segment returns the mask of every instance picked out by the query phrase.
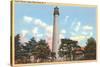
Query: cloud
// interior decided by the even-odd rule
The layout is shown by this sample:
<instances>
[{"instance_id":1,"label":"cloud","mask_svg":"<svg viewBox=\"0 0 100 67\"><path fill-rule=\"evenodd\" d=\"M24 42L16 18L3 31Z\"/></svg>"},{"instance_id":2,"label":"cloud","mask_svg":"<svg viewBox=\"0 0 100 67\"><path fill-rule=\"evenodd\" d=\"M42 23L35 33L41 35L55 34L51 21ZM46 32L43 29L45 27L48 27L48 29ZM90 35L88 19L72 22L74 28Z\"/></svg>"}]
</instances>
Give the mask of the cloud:
<instances>
[{"instance_id":1,"label":"cloud","mask_svg":"<svg viewBox=\"0 0 100 67\"><path fill-rule=\"evenodd\" d=\"M83 26L83 30L88 31L94 30L93 29L93 27L88 25L84 25L86 26Z\"/></svg>"},{"instance_id":2,"label":"cloud","mask_svg":"<svg viewBox=\"0 0 100 67\"><path fill-rule=\"evenodd\" d=\"M25 46L26 46L25 42L28 42L28 39L26 37L22 37L21 35L20 40L21 44Z\"/></svg>"},{"instance_id":3,"label":"cloud","mask_svg":"<svg viewBox=\"0 0 100 67\"><path fill-rule=\"evenodd\" d=\"M82 31L81 34L89 36L93 36L93 32L91 31Z\"/></svg>"},{"instance_id":4,"label":"cloud","mask_svg":"<svg viewBox=\"0 0 100 67\"><path fill-rule=\"evenodd\" d=\"M75 26L76 22L76 18L72 21L71 28L73 28Z\"/></svg>"},{"instance_id":5,"label":"cloud","mask_svg":"<svg viewBox=\"0 0 100 67\"><path fill-rule=\"evenodd\" d=\"M78 32L80 30L81 22L80 21L76 21L76 18L71 25L71 28L76 32Z\"/></svg>"},{"instance_id":6,"label":"cloud","mask_svg":"<svg viewBox=\"0 0 100 67\"><path fill-rule=\"evenodd\" d=\"M75 28L74 29L77 33L79 31L81 23L79 22L77 22Z\"/></svg>"},{"instance_id":7,"label":"cloud","mask_svg":"<svg viewBox=\"0 0 100 67\"><path fill-rule=\"evenodd\" d=\"M39 31L38 27L34 27L36 28L33 28L32 32L34 37L35 37L36 41L39 41L43 36L43 34L38 32Z\"/></svg>"},{"instance_id":8,"label":"cloud","mask_svg":"<svg viewBox=\"0 0 100 67\"><path fill-rule=\"evenodd\" d=\"M38 18L34 18L26 16L24 16L24 20L28 20L26 21L28 22L32 21L33 24L37 26L37 27L39 27L32 30L32 32L34 35L35 37L35 35L39 36L41 35L37 35L40 33L38 33L38 29L39 28L40 28L46 31L46 37L50 37L51 36L52 38L53 26L51 25L45 24L47 23Z\"/></svg>"},{"instance_id":9,"label":"cloud","mask_svg":"<svg viewBox=\"0 0 100 67\"><path fill-rule=\"evenodd\" d=\"M46 29L47 32L52 33L53 31L53 26L51 25L49 26L47 26Z\"/></svg>"},{"instance_id":10,"label":"cloud","mask_svg":"<svg viewBox=\"0 0 100 67\"><path fill-rule=\"evenodd\" d=\"M38 33L38 27L36 27L32 29L33 36L36 36Z\"/></svg>"},{"instance_id":11,"label":"cloud","mask_svg":"<svg viewBox=\"0 0 100 67\"><path fill-rule=\"evenodd\" d=\"M20 39L21 45L22 43L25 47L26 44L24 43L29 41L28 40L26 37L29 32L30 31L24 30L23 30L21 32Z\"/></svg>"},{"instance_id":12,"label":"cloud","mask_svg":"<svg viewBox=\"0 0 100 67\"><path fill-rule=\"evenodd\" d=\"M87 36L87 38L94 36L93 35L93 31L92 33L93 27L92 26L86 25L82 27L83 31L82 30L82 34Z\"/></svg>"},{"instance_id":13,"label":"cloud","mask_svg":"<svg viewBox=\"0 0 100 67\"><path fill-rule=\"evenodd\" d=\"M87 35L89 33L84 31L83 31L81 32L83 35Z\"/></svg>"},{"instance_id":14,"label":"cloud","mask_svg":"<svg viewBox=\"0 0 100 67\"><path fill-rule=\"evenodd\" d=\"M90 32L90 37L93 36L93 32Z\"/></svg>"},{"instance_id":15,"label":"cloud","mask_svg":"<svg viewBox=\"0 0 100 67\"><path fill-rule=\"evenodd\" d=\"M63 28L61 31L61 34L65 34L66 32L65 28L64 30Z\"/></svg>"},{"instance_id":16,"label":"cloud","mask_svg":"<svg viewBox=\"0 0 100 67\"><path fill-rule=\"evenodd\" d=\"M87 37L89 38L93 36L93 32L90 32Z\"/></svg>"},{"instance_id":17,"label":"cloud","mask_svg":"<svg viewBox=\"0 0 100 67\"><path fill-rule=\"evenodd\" d=\"M69 38L73 40L79 41L83 40L87 38L88 37L83 35L80 35L71 37Z\"/></svg>"},{"instance_id":18,"label":"cloud","mask_svg":"<svg viewBox=\"0 0 100 67\"><path fill-rule=\"evenodd\" d=\"M59 39L61 39L65 38L65 33L67 36L66 31L65 29L62 29L59 34Z\"/></svg>"},{"instance_id":19,"label":"cloud","mask_svg":"<svg viewBox=\"0 0 100 67\"><path fill-rule=\"evenodd\" d=\"M46 28L47 26L47 24L41 20L40 19L36 19L36 17L33 21L34 24L42 28Z\"/></svg>"},{"instance_id":20,"label":"cloud","mask_svg":"<svg viewBox=\"0 0 100 67\"><path fill-rule=\"evenodd\" d=\"M74 32L70 32L71 35L74 36L77 34Z\"/></svg>"},{"instance_id":21,"label":"cloud","mask_svg":"<svg viewBox=\"0 0 100 67\"><path fill-rule=\"evenodd\" d=\"M28 16L24 16L23 19L24 21L29 23L30 22L31 22L37 26L41 28L42 28L48 32L53 32L53 26L51 25L46 24L46 22L44 22L40 19L39 18L35 18Z\"/></svg>"},{"instance_id":22,"label":"cloud","mask_svg":"<svg viewBox=\"0 0 100 67\"><path fill-rule=\"evenodd\" d=\"M37 26L41 28L42 28L48 32L53 32L53 26L51 25L46 24L46 22L43 22L41 19L29 17L30 16L24 16L23 19L25 22L31 22Z\"/></svg>"},{"instance_id":23,"label":"cloud","mask_svg":"<svg viewBox=\"0 0 100 67\"><path fill-rule=\"evenodd\" d=\"M89 38L93 36L93 32L88 33L90 34L84 35L79 35L70 37L70 39L79 41L88 39ZM85 34L86 34L86 33L85 32Z\"/></svg>"},{"instance_id":24,"label":"cloud","mask_svg":"<svg viewBox=\"0 0 100 67\"><path fill-rule=\"evenodd\" d=\"M32 22L33 18L28 16L24 16L23 19L24 21L28 23Z\"/></svg>"},{"instance_id":25,"label":"cloud","mask_svg":"<svg viewBox=\"0 0 100 67\"><path fill-rule=\"evenodd\" d=\"M37 38L38 32L38 27L34 27L32 30L32 33L36 40L40 40Z\"/></svg>"},{"instance_id":26,"label":"cloud","mask_svg":"<svg viewBox=\"0 0 100 67\"><path fill-rule=\"evenodd\" d=\"M65 38L64 34L60 34L59 37L59 39L61 39Z\"/></svg>"},{"instance_id":27,"label":"cloud","mask_svg":"<svg viewBox=\"0 0 100 67\"><path fill-rule=\"evenodd\" d=\"M43 37L43 34L37 34L37 37Z\"/></svg>"},{"instance_id":28,"label":"cloud","mask_svg":"<svg viewBox=\"0 0 100 67\"><path fill-rule=\"evenodd\" d=\"M67 22L69 18L69 16L65 16L65 22Z\"/></svg>"},{"instance_id":29,"label":"cloud","mask_svg":"<svg viewBox=\"0 0 100 67\"><path fill-rule=\"evenodd\" d=\"M26 30L22 30L21 32L21 36L24 37L28 34L28 31Z\"/></svg>"},{"instance_id":30,"label":"cloud","mask_svg":"<svg viewBox=\"0 0 100 67\"><path fill-rule=\"evenodd\" d=\"M53 33L46 32L46 37L52 37L52 35Z\"/></svg>"}]
</instances>

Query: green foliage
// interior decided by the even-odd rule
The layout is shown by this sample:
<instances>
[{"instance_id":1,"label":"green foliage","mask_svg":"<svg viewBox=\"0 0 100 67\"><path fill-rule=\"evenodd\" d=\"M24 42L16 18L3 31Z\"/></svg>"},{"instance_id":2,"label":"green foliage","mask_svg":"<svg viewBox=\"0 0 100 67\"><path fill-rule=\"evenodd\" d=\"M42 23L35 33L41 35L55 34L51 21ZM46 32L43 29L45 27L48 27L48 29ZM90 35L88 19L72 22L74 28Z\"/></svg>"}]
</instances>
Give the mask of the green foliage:
<instances>
[{"instance_id":1,"label":"green foliage","mask_svg":"<svg viewBox=\"0 0 100 67\"><path fill-rule=\"evenodd\" d=\"M46 59L48 58L50 54L50 50L48 45L45 40L40 40L37 44L35 48L36 51L32 51L36 53L34 54L37 55L37 58Z\"/></svg>"},{"instance_id":2,"label":"green foliage","mask_svg":"<svg viewBox=\"0 0 100 67\"><path fill-rule=\"evenodd\" d=\"M69 58L71 59L69 60L74 60L75 58L74 59L75 53L75 51L73 51L77 48L79 48L81 47L76 44L79 42L68 39L61 39L61 44L59 49L59 53L58 51L60 57L66 57L66 61L68 57Z\"/></svg>"},{"instance_id":3,"label":"green foliage","mask_svg":"<svg viewBox=\"0 0 100 67\"><path fill-rule=\"evenodd\" d=\"M20 60L23 60L26 55L25 52L26 52L23 47L23 46L20 41L20 34L17 34L15 37L15 61L18 61L19 59L19 62L14 62L17 63L25 63L25 61L20 62Z\"/></svg>"},{"instance_id":4,"label":"green foliage","mask_svg":"<svg viewBox=\"0 0 100 67\"><path fill-rule=\"evenodd\" d=\"M55 53L50 51L48 44L45 40L41 40L37 42L34 38L33 36L28 42L24 43L24 44L20 42L20 34L17 34L15 37L15 60L16 62L14 63L31 63L30 58L32 56L34 56L34 59L36 63L39 58L40 61L38 62L44 62L48 60L53 61L56 59ZM65 58L67 61L69 57L69 59L70 61L75 60L75 56L77 56L76 53L77 49L78 49L82 48L78 45L78 41L76 41L69 39L61 39L61 42L58 53L60 57ZM87 41L87 46L85 48L85 59L96 59L96 42L94 38L89 38ZM77 50L80 51L82 50ZM25 44L27 45L24 45Z\"/></svg>"},{"instance_id":5,"label":"green foliage","mask_svg":"<svg viewBox=\"0 0 100 67\"><path fill-rule=\"evenodd\" d=\"M20 41L20 34L17 34L15 37L15 59L16 63L29 63L30 61L30 56L34 56L35 58L35 60L40 59L41 59L41 62L45 61L44 60L49 58L51 54L51 52L48 45L45 40L41 40L37 42L36 41L33 36L30 40L30 42L29 40L26 44L25 42L26 46L23 45Z\"/></svg>"},{"instance_id":6,"label":"green foliage","mask_svg":"<svg viewBox=\"0 0 100 67\"><path fill-rule=\"evenodd\" d=\"M32 52L35 51L35 47L37 43L34 38L33 36L30 41L28 43L27 42L25 47L24 45L24 48L28 53L32 55Z\"/></svg>"},{"instance_id":7,"label":"green foliage","mask_svg":"<svg viewBox=\"0 0 100 67\"><path fill-rule=\"evenodd\" d=\"M90 37L87 41L87 44L85 48L85 59L90 60L96 59L96 43L95 39L91 37L91 39Z\"/></svg>"}]
</instances>

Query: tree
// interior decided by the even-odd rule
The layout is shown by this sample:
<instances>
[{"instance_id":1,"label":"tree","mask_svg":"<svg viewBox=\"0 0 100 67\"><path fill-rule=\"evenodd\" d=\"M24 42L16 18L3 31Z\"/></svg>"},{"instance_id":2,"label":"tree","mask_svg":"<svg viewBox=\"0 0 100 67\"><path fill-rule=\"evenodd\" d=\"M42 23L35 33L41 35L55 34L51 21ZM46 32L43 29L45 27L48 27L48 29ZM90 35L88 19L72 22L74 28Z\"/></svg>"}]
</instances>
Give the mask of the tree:
<instances>
[{"instance_id":1,"label":"tree","mask_svg":"<svg viewBox=\"0 0 100 67\"><path fill-rule=\"evenodd\" d=\"M88 39L86 44L87 44L85 48L85 59L90 60L96 59L96 43L95 39L91 37L91 38Z\"/></svg>"},{"instance_id":2,"label":"tree","mask_svg":"<svg viewBox=\"0 0 100 67\"><path fill-rule=\"evenodd\" d=\"M56 58L56 53L54 52L52 52L50 53L51 61L54 61Z\"/></svg>"},{"instance_id":3,"label":"tree","mask_svg":"<svg viewBox=\"0 0 100 67\"><path fill-rule=\"evenodd\" d=\"M42 61L46 61L44 60L48 59L49 55L50 57L50 52L51 52L48 45L45 40L40 40L35 47L36 53L35 51L35 55L38 56L36 57Z\"/></svg>"},{"instance_id":4,"label":"tree","mask_svg":"<svg viewBox=\"0 0 100 67\"><path fill-rule=\"evenodd\" d=\"M78 47L77 43L79 42L68 39L61 39L61 44L59 49L59 53L58 51L60 57L66 57L66 61L68 57L69 58L71 59L69 60L74 60L75 58L75 51L74 50Z\"/></svg>"},{"instance_id":5,"label":"tree","mask_svg":"<svg viewBox=\"0 0 100 67\"><path fill-rule=\"evenodd\" d=\"M25 61L23 60L25 57L25 53L24 55L25 52L22 45L20 41L20 34L17 34L15 37L15 63L25 63Z\"/></svg>"},{"instance_id":6,"label":"tree","mask_svg":"<svg viewBox=\"0 0 100 67\"><path fill-rule=\"evenodd\" d=\"M27 56L27 62L30 62L30 57L36 54L33 53L36 52L35 49L35 47L37 43L35 39L34 38L33 36L30 40L30 42L29 40L26 44L25 42L26 46L23 46L23 47L26 52L25 52Z\"/></svg>"},{"instance_id":7,"label":"tree","mask_svg":"<svg viewBox=\"0 0 100 67\"><path fill-rule=\"evenodd\" d=\"M33 36L30 41L27 42L25 47L24 48L27 52L27 53L32 55L32 52L35 51L35 47L37 43L35 39L34 38Z\"/></svg>"},{"instance_id":8,"label":"tree","mask_svg":"<svg viewBox=\"0 0 100 67\"><path fill-rule=\"evenodd\" d=\"M20 43L20 35L18 33L15 37L15 61L18 61L16 60L21 58L20 55L20 48L21 50Z\"/></svg>"}]
</instances>

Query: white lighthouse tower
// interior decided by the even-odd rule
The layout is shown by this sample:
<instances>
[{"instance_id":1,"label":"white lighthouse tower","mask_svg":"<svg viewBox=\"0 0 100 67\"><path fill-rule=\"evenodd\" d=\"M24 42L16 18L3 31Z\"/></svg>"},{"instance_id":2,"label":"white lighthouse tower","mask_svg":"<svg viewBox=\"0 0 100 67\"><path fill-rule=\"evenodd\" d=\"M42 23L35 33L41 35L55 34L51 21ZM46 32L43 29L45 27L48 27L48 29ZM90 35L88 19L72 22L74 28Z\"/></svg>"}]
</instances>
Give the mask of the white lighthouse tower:
<instances>
[{"instance_id":1,"label":"white lighthouse tower","mask_svg":"<svg viewBox=\"0 0 100 67\"><path fill-rule=\"evenodd\" d=\"M58 25L59 15L59 9L60 8L56 7L54 9L53 17L54 15L53 26L53 35L52 48L52 52L55 52L56 53L56 57L58 60L58 55L59 43L59 31L58 27L59 29Z\"/></svg>"}]
</instances>

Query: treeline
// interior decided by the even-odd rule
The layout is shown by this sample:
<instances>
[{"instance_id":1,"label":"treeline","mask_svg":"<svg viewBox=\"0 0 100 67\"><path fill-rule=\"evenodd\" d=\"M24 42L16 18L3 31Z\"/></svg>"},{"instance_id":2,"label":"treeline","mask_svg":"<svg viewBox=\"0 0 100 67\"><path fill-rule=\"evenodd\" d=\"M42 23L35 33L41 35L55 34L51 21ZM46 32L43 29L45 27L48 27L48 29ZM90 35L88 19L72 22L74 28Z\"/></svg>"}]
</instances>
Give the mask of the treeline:
<instances>
[{"instance_id":1,"label":"treeline","mask_svg":"<svg viewBox=\"0 0 100 67\"><path fill-rule=\"evenodd\" d=\"M41 39L41 40L37 42L34 38L33 36L27 43L21 43L20 40L20 34L17 34L15 37L15 63L17 64L28 63L32 63L47 62L51 62L55 61L56 57L55 55L57 55L49 49L48 43L46 43L46 41ZM61 39L61 43L59 49L58 49L59 51L58 52L60 60L61 61L66 61L81 60L91 60L96 59L96 42L94 38L90 38L87 40L87 44L86 42L87 46L83 49L85 50L81 50L81 48L78 44L78 41L74 41L70 39Z\"/></svg>"}]
</instances>

